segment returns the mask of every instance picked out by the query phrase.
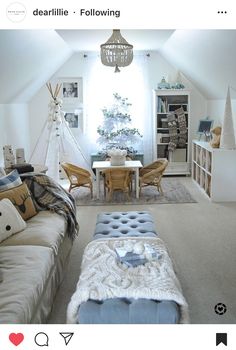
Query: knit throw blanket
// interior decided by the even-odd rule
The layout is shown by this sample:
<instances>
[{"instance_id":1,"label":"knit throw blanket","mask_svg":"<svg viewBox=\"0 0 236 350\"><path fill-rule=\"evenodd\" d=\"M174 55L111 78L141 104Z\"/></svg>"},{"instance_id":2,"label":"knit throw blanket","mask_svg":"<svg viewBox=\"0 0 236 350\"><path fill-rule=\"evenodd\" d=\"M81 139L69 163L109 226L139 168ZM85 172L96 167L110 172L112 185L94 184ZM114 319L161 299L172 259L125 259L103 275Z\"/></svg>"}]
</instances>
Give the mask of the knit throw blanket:
<instances>
[{"instance_id":1,"label":"knit throw blanket","mask_svg":"<svg viewBox=\"0 0 236 350\"><path fill-rule=\"evenodd\" d=\"M80 304L89 300L104 300L110 298L143 298L157 300L170 300L174 301L180 306L181 318L181 323L188 323L188 306L183 296L179 282L173 269L171 261L164 244L162 240L158 238L138 238L128 238L138 242L148 243L160 252L160 259L150 261L144 265L140 265L136 267L128 267L118 261L115 248L122 246L127 238L121 239L110 238L96 240L89 243L84 252L81 270L82 271L78 282L76 291L73 295L67 309L67 323L77 323L78 315L78 311Z\"/></svg>"},{"instance_id":2,"label":"knit throw blanket","mask_svg":"<svg viewBox=\"0 0 236 350\"><path fill-rule=\"evenodd\" d=\"M42 174L25 174L21 177L27 185L31 192L37 208L39 210L48 210L53 211L60 215L64 217L67 223L67 232L68 236L73 240L78 233L79 227L76 217L76 207L75 203L74 198L57 183L51 178L46 175Z\"/></svg>"}]
</instances>

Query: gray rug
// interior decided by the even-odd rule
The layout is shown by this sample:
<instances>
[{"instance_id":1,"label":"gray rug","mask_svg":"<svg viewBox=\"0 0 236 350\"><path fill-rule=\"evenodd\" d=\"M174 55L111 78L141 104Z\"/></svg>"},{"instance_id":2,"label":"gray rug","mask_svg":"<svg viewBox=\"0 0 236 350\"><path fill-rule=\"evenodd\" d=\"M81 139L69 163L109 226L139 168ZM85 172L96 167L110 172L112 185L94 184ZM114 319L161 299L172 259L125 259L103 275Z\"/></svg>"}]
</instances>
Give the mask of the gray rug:
<instances>
[{"instance_id":1,"label":"gray rug","mask_svg":"<svg viewBox=\"0 0 236 350\"><path fill-rule=\"evenodd\" d=\"M190 203L196 203L196 201L187 190L184 185L180 183L177 179L165 178L162 180L163 196L157 191L156 187L150 186L143 188L139 199L135 198L135 194L134 189L128 200L126 195L119 191L114 192L112 200L110 201L104 198L104 193L102 181L101 183L100 196L99 200L95 198L91 199L90 192L88 189L83 188L79 188L72 191L72 194L76 200L76 204L80 206L119 205L148 204L167 204ZM95 187L94 192L95 194Z\"/></svg>"}]
</instances>

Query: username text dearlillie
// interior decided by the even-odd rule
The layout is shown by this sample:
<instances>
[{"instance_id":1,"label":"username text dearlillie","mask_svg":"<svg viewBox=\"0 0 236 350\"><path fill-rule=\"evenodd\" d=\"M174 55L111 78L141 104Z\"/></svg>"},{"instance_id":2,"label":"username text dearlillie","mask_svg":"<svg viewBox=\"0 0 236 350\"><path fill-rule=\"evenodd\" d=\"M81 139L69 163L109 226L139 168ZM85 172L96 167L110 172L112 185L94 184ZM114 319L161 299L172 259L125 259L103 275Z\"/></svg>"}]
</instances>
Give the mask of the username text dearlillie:
<instances>
[{"instance_id":1,"label":"username text dearlillie","mask_svg":"<svg viewBox=\"0 0 236 350\"><path fill-rule=\"evenodd\" d=\"M103 16L107 16L119 18L120 16L120 10L109 9L109 8L104 10L91 8L92 9L88 9L82 8L77 11L74 10L71 14L78 14L81 16L96 16L98 17ZM60 8L42 9L37 8L33 10L33 15L36 16L67 16L70 14L68 9Z\"/></svg>"}]
</instances>

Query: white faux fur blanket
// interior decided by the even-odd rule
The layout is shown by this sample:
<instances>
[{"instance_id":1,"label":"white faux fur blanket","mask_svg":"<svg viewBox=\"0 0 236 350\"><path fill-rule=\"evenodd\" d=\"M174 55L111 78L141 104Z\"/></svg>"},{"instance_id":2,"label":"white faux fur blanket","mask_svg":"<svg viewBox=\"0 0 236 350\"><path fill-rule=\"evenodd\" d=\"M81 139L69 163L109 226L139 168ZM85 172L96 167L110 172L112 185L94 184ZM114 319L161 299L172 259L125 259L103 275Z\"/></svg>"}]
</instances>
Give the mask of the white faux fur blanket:
<instances>
[{"instance_id":1,"label":"white faux fur blanket","mask_svg":"<svg viewBox=\"0 0 236 350\"><path fill-rule=\"evenodd\" d=\"M180 305L181 319L181 323L188 323L188 306L183 296L179 282L174 272L171 261L164 244L161 239L152 237L138 238L128 238L135 242L141 242L149 244L157 249L161 256L160 259L150 261L144 265L140 265L136 267L129 267L119 262L115 251L115 247L122 247L126 239L119 238L117 239L111 238L95 240L89 243L84 252L81 269L82 271L77 286L76 290L72 297L67 310L67 323L77 323L78 309L81 303L88 301L88 299L99 300L104 300L110 298L143 298L157 300L171 300Z\"/></svg>"}]
</instances>

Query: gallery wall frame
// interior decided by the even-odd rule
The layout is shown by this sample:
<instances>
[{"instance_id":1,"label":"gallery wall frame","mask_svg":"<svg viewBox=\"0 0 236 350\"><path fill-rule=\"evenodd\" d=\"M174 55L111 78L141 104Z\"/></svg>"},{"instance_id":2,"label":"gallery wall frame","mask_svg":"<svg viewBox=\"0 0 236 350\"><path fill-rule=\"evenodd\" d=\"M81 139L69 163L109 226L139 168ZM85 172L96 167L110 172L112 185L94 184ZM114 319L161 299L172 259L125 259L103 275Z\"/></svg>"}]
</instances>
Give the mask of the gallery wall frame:
<instances>
[{"instance_id":1,"label":"gallery wall frame","mask_svg":"<svg viewBox=\"0 0 236 350\"><path fill-rule=\"evenodd\" d=\"M62 110L64 114L65 119L71 129L75 129L80 128L83 133L83 77L62 77L58 79L58 83L62 85L61 86L60 96L63 102L62 105Z\"/></svg>"},{"instance_id":2,"label":"gallery wall frame","mask_svg":"<svg viewBox=\"0 0 236 350\"><path fill-rule=\"evenodd\" d=\"M61 77L63 78L59 78L59 84L61 84L61 96L60 96L63 101L63 105L76 105L77 107L83 103L83 78L81 77Z\"/></svg>"}]
</instances>

